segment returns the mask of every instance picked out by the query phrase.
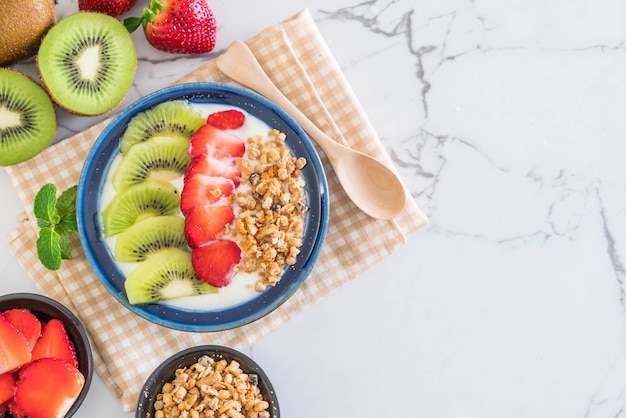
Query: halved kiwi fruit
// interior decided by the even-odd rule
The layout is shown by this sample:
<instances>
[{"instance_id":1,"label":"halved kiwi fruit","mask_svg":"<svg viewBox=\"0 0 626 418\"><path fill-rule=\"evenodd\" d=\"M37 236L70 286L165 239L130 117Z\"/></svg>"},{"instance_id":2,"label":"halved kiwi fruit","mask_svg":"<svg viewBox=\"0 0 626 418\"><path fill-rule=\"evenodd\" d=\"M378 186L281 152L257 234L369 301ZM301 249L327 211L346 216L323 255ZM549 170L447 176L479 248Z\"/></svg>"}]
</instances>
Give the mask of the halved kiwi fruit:
<instances>
[{"instance_id":1,"label":"halved kiwi fruit","mask_svg":"<svg viewBox=\"0 0 626 418\"><path fill-rule=\"evenodd\" d=\"M184 174L190 161L189 152L189 142L186 138L159 136L142 143L137 144L130 149L127 154L122 157L114 173L112 180L114 188L118 191L122 191L128 187L150 179L166 181L172 180Z\"/></svg>"},{"instance_id":2,"label":"halved kiwi fruit","mask_svg":"<svg viewBox=\"0 0 626 418\"><path fill-rule=\"evenodd\" d=\"M37 57L37 67L42 81L54 101L68 112L79 115L100 115L116 107L124 98L132 85L136 68L136 53L131 36L122 23L113 17L101 13L85 12L77 12L62 19L47 33L40 46Z\"/></svg>"},{"instance_id":3,"label":"halved kiwi fruit","mask_svg":"<svg viewBox=\"0 0 626 418\"><path fill-rule=\"evenodd\" d=\"M150 303L177 298L212 293L216 293L217 289L200 280L196 275L191 264L191 256L190 252L177 249L166 249L148 258L127 275L125 282L125 288L129 302L133 304L141 304Z\"/></svg>"},{"instance_id":4,"label":"halved kiwi fruit","mask_svg":"<svg viewBox=\"0 0 626 418\"><path fill-rule=\"evenodd\" d=\"M4 166L11 165L27 160L40 152L49 145L54 138L56 131L56 113L51 100L43 88L26 76L12 70L0 69L0 165Z\"/></svg>"},{"instance_id":5,"label":"halved kiwi fruit","mask_svg":"<svg viewBox=\"0 0 626 418\"><path fill-rule=\"evenodd\" d=\"M179 209L180 203L180 195L176 187L169 183L157 181L149 181L129 187L124 191L116 194L103 211L102 216L105 237L112 236L122 232L134 224L142 220L153 216L168 215L173 214Z\"/></svg>"},{"instance_id":6,"label":"halved kiwi fruit","mask_svg":"<svg viewBox=\"0 0 626 418\"><path fill-rule=\"evenodd\" d=\"M174 215L158 216L146 219L131 226L120 234L117 238L115 243L114 256L117 261L124 262L142 262L152 255L166 249L173 248L188 249L187 241L185 237L184 226L185 221L183 217Z\"/></svg>"},{"instance_id":7,"label":"halved kiwi fruit","mask_svg":"<svg viewBox=\"0 0 626 418\"><path fill-rule=\"evenodd\" d=\"M161 103L145 111L138 114L132 118L120 140L120 152L125 155L133 145L142 142L146 141L151 138L160 136L179 137L189 140L198 129L206 122L205 118L185 100L174 100Z\"/></svg>"}]
</instances>

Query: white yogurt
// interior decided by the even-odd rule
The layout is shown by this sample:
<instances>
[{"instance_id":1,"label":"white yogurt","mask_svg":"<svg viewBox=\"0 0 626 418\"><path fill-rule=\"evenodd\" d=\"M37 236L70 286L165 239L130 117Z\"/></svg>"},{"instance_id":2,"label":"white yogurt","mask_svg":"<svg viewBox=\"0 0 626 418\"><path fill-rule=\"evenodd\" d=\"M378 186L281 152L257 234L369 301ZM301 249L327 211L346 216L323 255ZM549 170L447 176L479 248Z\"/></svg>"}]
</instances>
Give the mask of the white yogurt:
<instances>
[{"instance_id":1,"label":"white yogurt","mask_svg":"<svg viewBox=\"0 0 626 418\"><path fill-rule=\"evenodd\" d=\"M237 272L229 285L218 289L218 293L181 298L160 302L162 304L183 309L208 311L231 307L246 302L259 295L255 289L255 285L258 278L257 274ZM245 122L241 128L227 131L245 140L250 137L260 136L264 142L270 139L268 135L271 128L264 122L242 109L230 105L214 104L204 104L192 103L193 107L202 114L205 119L212 113L235 108L246 115ZM110 166L102 192L100 203L100 214L106 208L116 193L111 180L116 168L119 164L122 156L118 154L113 160ZM140 263L126 263L114 261L122 273L126 276ZM117 236L104 239L112 254L115 247ZM181 192L183 187L183 176L170 181ZM179 209L176 215L183 217Z\"/></svg>"}]
</instances>

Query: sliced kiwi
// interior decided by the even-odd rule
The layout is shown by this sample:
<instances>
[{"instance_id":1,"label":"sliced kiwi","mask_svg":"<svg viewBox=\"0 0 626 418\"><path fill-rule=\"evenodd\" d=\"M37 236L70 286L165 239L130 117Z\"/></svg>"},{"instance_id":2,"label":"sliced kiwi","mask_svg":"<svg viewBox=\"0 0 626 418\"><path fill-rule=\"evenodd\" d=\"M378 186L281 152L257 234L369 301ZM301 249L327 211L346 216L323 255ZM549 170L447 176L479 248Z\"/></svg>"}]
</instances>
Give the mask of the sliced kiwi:
<instances>
[{"instance_id":1,"label":"sliced kiwi","mask_svg":"<svg viewBox=\"0 0 626 418\"><path fill-rule=\"evenodd\" d=\"M121 191L132 185L151 179L155 180L170 181L184 174L190 161L189 152L189 142L186 138L160 136L138 144L130 149L128 153L122 157L113 175L112 182L115 189Z\"/></svg>"},{"instance_id":2,"label":"sliced kiwi","mask_svg":"<svg viewBox=\"0 0 626 418\"><path fill-rule=\"evenodd\" d=\"M12 70L0 69L0 165L5 166L15 164L27 160L40 152L50 144L56 134L56 116L53 104L46 92L37 84L26 76Z\"/></svg>"},{"instance_id":3,"label":"sliced kiwi","mask_svg":"<svg viewBox=\"0 0 626 418\"><path fill-rule=\"evenodd\" d=\"M165 249L148 258L127 275L125 282L125 287L128 299L131 304L143 304L183 297L212 293L216 293L217 289L198 279L192 267L190 252L177 249Z\"/></svg>"},{"instance_id":4,"label":"sliced kiwi","mask_svg":"<svg viewBox=\"0 0 626 418\"><path fill-rule=\"evenodd\" d=\"M112 236L122 232L134 224L142 220L153 216L168 215L173 214L179 209L180 203L180 195L176 187L169 183L157 181L149 181L129 187L124 191L116 194L103 211L102 216L105 237Z\"/></svg>"},{"instance_id":5,"label":"sliced kiwi","mask_svg":"<svg viewBox=\"0 0 626 418\"><path fill-rule=\"evenodd\" d=\"M37 67L42 81L54 101L68 112L80 115L100 115L112 109L122 101L132 85L136 68L136 53L131 36L122 23L113 17L101 13L85 12L77 12L62 19L47 33L40 46L37 57Z\"/></svg>"},{"instance_id":6,"label":"sliced kiwi","mask_svg":"<svg viewBox=\"0 0 626 418\"><path fill-rule=\"evenodd\" d=\"M125 155L133 145L145 141L156 136L174 136L189 139L206 121L199 112L192 107L186 100L173 100L161 103L145 111L138 114L132 118L120 140L120 152Z\"/></svg>"},{"instance_id":7,"label":"sliced kiwi","mask_svg":"<svg viewBox=\"0 0 626 418\"><path fill-rule=\"evenodd\" d=\"M165 249L171 248L188 249L184 228L185 221L183 217L172 215L167 216L157 216L146 219L131 226L120 234L116 240L114 252L114 256L117 261L124 262L141 262L150 256Z\"/></svg>"}]
</instances>

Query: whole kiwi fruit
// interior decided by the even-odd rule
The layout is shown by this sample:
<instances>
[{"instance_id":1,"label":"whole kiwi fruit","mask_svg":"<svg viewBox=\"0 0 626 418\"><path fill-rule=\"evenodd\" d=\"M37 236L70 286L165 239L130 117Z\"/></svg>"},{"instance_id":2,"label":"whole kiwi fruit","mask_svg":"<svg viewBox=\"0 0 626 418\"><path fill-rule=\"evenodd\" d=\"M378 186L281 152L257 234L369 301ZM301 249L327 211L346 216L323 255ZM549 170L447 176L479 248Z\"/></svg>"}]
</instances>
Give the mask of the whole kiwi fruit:
<instances>
[{"instance_id":1,"label":"whole kiwi fruit","mask_svg":"<svg viewBox=\"0 0 626 418\"><path fill-rule=\"evenodd\" d=\"M55 0L1 0L0 5L0 67L6 67L17 62L35 55L43 38L48 31L57 21Z\"/></svg>"}]
</instances>

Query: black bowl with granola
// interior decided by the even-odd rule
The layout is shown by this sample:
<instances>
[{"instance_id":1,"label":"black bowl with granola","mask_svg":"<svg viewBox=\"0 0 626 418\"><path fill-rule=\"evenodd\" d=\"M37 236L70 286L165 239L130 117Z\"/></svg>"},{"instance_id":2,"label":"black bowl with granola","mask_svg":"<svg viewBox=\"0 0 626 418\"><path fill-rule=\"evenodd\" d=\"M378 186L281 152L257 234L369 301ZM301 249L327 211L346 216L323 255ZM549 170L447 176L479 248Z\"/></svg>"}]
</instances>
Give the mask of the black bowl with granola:
<instances>
[{"instance_id":1,"label":"black bowl with granola","mask_svg":"<svg viewBox=\"0 0 626 418\"><path fill-rule=\"evenodd\" d=\"M170 357L154 370L145 383L138 399L135 418L172 418L183 417L210 418L223 416L249 418L281 418L277 396L267 375L256 362L241 352L228 347L213 345L203 345L184 350Z\"/></svg>"}]
</instances>

